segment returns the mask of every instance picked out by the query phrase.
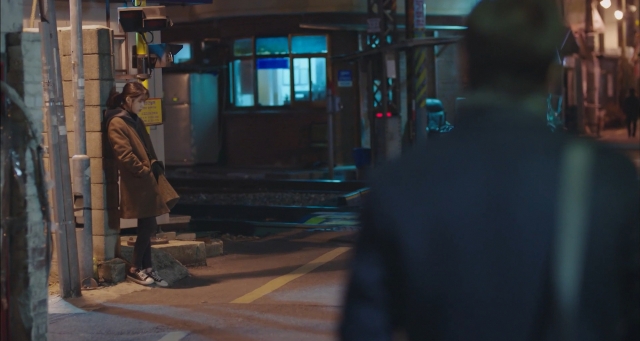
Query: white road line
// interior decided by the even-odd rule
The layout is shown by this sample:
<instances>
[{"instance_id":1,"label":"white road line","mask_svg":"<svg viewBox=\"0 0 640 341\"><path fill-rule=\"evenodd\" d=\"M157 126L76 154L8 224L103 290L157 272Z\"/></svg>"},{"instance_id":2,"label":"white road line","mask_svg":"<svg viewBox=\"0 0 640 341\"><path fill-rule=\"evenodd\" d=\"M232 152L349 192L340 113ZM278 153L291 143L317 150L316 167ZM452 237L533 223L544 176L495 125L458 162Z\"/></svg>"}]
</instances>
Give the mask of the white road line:
<instances>
[{"instance_id":1,"label":"white road line","mask_svg":"<svg viewBox=\"0 0 640 341\"><path fill-rule=\"evenodd\" d=\"M77 314L88 313L86 311L77 307L58 296L49 296L48 301L48 314Z\"/></svg>"},{"instance_id":2,"label":"white road line","mask_svg":"<svg viewBox=\"0 0 640 341\"><path fill-rule=\"evenodd\" d=\"M172 332L166 335L157 341L178 341L188 335L188 332L178 331L174 332Z\"/></svg>"}]
</instances>

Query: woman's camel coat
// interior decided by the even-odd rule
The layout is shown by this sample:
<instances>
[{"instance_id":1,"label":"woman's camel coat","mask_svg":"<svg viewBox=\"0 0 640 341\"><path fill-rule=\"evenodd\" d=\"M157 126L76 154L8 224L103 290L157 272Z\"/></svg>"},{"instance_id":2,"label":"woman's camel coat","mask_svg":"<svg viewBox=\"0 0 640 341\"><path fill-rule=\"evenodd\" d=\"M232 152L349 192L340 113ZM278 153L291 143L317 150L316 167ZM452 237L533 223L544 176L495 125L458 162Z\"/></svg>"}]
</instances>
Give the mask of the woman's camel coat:
<instances>
[{"instance_id":1,"label":"woman's camel coat","mask_svg":"<svg viewBox=\"0 0 640 341\"><path fill-rule=\"evenodd\" d=\"M120 217L127 219L154 217L164 214L170 211L160 196L156 179L151 171L151 162L157 159L149 135L141 118L122 109L114 109L105 111L105 121L108 139L117 162L120 175Z\"/></svg>"}]
</instances>

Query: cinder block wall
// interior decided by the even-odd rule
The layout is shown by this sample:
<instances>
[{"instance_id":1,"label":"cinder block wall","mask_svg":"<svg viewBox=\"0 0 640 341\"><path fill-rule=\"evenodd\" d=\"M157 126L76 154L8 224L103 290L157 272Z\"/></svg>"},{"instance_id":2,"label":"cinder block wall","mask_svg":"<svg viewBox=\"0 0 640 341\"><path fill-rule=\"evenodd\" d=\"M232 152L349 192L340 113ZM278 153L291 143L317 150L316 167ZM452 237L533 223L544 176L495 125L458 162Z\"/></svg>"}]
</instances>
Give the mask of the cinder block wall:
<instances>
[{"instance_id":1,"label":"cinder block wall","mask_svg":"<svg viewBox=\"0 0 640 341\"><path fill-rule=\"evenodd\" d=\"M113 160L104 159L104 151L108 144L102 133L102 117L110 91L115 84L113 68L113 30L100 26L83 26L83 56L85 80L85 121L87 154L90 158L92 219L94 257L95 261L100 262L114 258L117 245L120 221L118 212L119 196L117 180L117 170ZM62 75L69 157L76 155L75 136L75 99L72 80L71 45L70 28L58 29L61 69Z\"/></svg>"}]
</instances>

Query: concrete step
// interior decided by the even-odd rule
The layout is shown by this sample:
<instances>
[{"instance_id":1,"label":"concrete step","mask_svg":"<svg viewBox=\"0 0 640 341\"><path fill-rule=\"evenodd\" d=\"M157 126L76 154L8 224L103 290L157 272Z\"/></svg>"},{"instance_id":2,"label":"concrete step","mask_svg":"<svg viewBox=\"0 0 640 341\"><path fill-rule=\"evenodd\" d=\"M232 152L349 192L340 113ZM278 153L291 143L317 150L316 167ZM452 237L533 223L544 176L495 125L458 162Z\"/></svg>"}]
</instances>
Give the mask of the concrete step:
<instances>
[{"instance_id":1,"label":"concrete step","mask_svg":"<svg viewBox=\"0 0 640 341\"><path fill-rule=\"evenodd\" d=\"M156 218L157 224L162 228L166 228L171 230L182 229L187 229L191 218L192 217L185 215L164 214ZM133 228L137 227L137 219L120 219L120 228L123 229Z\"/></svg>"},{"instance_id":2,"label":"concrete step","mask_svg":"<svg viewBox=\"0 0 640 341\"><path fill-rule=\"evenodd\" d=\"M188 270L181 262L177 261L174 256L166 252L162 252L154 246L151 251L152 261L154 268L162 278L163 278L171 285L172 285L179 280L189 276ZM132 262L133 251L133 247L127 246L125 242L121 247L121 253L124 259L128 262Z\"/></svg>"},{"instance_id":3,"label":"concrete step","mask_svg":"<svg viewBox=\"0 0 640 341\"><path fill-rule=\"evenodd\" d=\"M166 244L162 244L152 245L152 248L166 252L179 262L185 266L206 266L206 258L218 256L223 253L223 242L217 239L213 239L207 242L199 241L189 241L173 239ZM121 246L128 246L127 243L130 239L135 240L135 237L123 236L121 239Z\"/></svg>"}]
</instances>

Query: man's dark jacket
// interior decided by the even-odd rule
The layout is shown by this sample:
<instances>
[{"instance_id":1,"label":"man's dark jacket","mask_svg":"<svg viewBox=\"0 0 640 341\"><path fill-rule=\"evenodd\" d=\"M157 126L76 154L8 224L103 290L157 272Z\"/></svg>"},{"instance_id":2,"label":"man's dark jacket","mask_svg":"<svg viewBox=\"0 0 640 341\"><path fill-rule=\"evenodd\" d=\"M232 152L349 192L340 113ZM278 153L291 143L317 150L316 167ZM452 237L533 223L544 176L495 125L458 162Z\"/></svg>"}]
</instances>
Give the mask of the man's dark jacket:
<instances>
[{"instance_id":1,"label":"man's dark jacket","mask_svg":"<svg viewBox=\"0 0 640 341\"><path fill-rule=\"evenodd\" d=\"M391 340L393 331L404 330L410 340L504 341L555 340L547 336L553 300L549 278L549 262L557 216L560 159L563 147L571 137L549 132L545 125L544 105L539 113L516 106L504 107L470 103L461 115L455 129L450 135L416 148L398 160L380 168L372 178L371 191L362 213L363 227L357 243L340 332L342 340ZM637 173L632 163L625 157L595 144L590 144L596 155L590 194L588 247L581 294L580 340L635 340L640 323L639 272L640 227Z\"/></svg>"}]
</instances>

